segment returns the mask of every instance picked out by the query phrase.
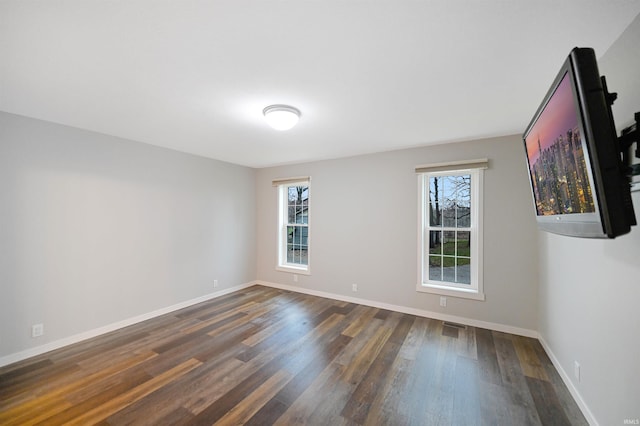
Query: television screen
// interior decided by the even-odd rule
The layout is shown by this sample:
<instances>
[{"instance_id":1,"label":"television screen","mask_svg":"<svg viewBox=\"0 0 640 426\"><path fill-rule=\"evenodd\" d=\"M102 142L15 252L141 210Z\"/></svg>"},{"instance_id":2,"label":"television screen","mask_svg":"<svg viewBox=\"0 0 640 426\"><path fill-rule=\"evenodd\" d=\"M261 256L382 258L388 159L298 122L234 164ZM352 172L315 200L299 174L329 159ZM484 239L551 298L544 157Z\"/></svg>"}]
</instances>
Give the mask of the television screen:
<instances>
[{"instance_id":1,"label":"television screen","mask_svg":"<svg viewBox=\"0 0 640 426\"><path fill-rule=\"evenodd\" d=\"M635 216L631 200L629 180L625 173L610 107L609 95L599 74L594 51L588 48L574 48L566 60L526 130L523 136L529 175L539 229L565 235L582 237L611 238L629 232L631 225L635 225Z\"/></svg>"},{"instance_id":2,"label":"television screen","mask_svg":"<svg viewBox=\"0 0 640 426\"><path fill-rule=\"evenodd\" d=\"M525 139L537 215L553 215L562 214L595 213L595 207L588 166L587 149L582 138L578 117L578 111L573 94L569 74L565 73L550 99Z\"/></svg>"}]
</instances>

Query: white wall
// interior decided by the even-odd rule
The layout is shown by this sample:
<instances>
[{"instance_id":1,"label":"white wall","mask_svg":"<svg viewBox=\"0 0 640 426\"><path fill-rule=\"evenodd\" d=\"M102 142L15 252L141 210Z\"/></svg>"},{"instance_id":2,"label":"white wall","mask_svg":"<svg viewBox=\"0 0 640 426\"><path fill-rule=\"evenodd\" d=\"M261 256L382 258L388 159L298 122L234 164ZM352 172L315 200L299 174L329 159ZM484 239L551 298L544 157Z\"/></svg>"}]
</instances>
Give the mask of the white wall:
<instances>
[{"instance_id":1,"label":"white wall","mask_svg":"<svg viewBox=\"0 0 640 426\"><path fill-rule=\"evenodd\" d=\"M620 425L627 419L638 421L640 417L640 285L640 227L635 227L630 234L611 240L587 240L540 233L540 317L539 332L579 396L580 401L590 412L589 419L602 425ZM619 99L614 106L614 115L618 127L630 125L634 111L640 111L640 15L599 61L600 73L606 76L610 90L619 92ZM574 360L581 364L581 381L574 378ZM640 193L636 192L633 197L637 217L640 211Z\"/></svg>"},{"instance_id":2,"label":"white wall","mask_svg":"<svg viewBox=\"0 0 640 426\"><path fill-rule=\"evenodd\" d=\"M517 136L507 137L427 147L294 165L261 169L257 171L257 272L258 280L351 297L489 322L534 331L537 326L537 236L521 138ZM417 292L417 179L414 171L415 165L477 158L490 158L490 168L485 172L484 235L484 283L486 302L449 297L446 309L439 306L439 296ZM298 283L294 283L292 274L276 271L277 192L270 182L275 178L311 175L311 276L300 275ZM351 283L358 283L358 293L351 292Z\"/></svg>"},{"instance_id":3,"label":"white wall","mask_svg":"<svg viewBox=\"0 0 640 426\"><path fill-rule=\"evenodd\" d=\"M0 358L208 294L213 292L212 279L219 279L219 290L255 280L254 230L255 226L255 172L251 169L99 134L0 112ZM45 335L36 339L30 338L31 324L44 323Z\"/></svg>"}]
</instances>

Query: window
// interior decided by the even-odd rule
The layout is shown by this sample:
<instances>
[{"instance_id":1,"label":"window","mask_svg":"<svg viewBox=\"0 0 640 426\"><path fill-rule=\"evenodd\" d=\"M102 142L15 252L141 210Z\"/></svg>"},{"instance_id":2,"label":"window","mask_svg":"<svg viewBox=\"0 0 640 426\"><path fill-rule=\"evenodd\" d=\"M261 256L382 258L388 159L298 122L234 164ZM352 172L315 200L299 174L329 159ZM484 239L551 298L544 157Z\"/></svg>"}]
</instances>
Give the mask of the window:
<instances>
[{"instance_id":1,"label":"window","mask_svg":"<svg viewBox=\"0 0 640 426\"><path fill-rule=\"evenodd\" d=\"M419 279L417 290L445 295L483 300L482 275L482 173L488 160L475 160L470 162L433 165L416 168L418 174L420 194L419 213Z\"/></svg>"},{"instance_id":2,"label":"window","mask_svg":"<svg viewBox=\"0 0 640 426\"><path fill-rule=\"evenodd\" d=\"M278 262L277 269L297 273L309 273L309 211L310 191L309 178L295 178L297 179L276 180L273 184L278 186L279 200L278 231Z\"/></svg>"}]
</instances>

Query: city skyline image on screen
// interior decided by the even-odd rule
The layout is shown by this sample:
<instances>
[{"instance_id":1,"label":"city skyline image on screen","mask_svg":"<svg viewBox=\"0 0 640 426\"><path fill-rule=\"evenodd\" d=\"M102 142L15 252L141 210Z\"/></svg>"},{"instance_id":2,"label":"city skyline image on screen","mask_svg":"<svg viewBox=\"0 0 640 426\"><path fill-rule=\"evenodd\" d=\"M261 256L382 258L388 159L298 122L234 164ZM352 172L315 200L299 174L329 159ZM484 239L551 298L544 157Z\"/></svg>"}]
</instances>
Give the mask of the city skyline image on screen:
<instances>
[{"instance_id":1,"label":"city skyline image on screen","mask_svg":"<svg viewBox=\"0 0 640 426\"><path fill-rule=\"evenodd\" d=\"M569 74L566 73L540 114L525 141L537 213L538 216L580 213L594 213L595 209L592 191L588 173L583 140L578 122L578 117Z\"/></svg>"}]
</instances>

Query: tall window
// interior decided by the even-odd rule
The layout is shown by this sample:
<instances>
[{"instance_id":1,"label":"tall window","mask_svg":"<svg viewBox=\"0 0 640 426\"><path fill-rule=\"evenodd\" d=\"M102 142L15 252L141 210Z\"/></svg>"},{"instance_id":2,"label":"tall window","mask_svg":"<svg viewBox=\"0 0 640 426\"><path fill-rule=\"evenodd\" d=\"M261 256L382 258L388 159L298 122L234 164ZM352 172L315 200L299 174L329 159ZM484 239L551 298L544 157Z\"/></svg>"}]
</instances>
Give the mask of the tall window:
<instances>
[{"instance_id":1,"label":"tall window","mask_svg":"<svg viewBox=\"0 0 640 426\"><path fill-rule=\"evenodd\" d=\"M426 166L417 168L419 180L420 196L419 219L420 236L419 243L419 278L417 290L453 296L484 300L482 284L482 222L481 218L482 204L481 192L482 184L482 168L486 166L486 159L479 166L477 161L461 164Z\"/></svg>"},{"instance_id":2,"label":"tall window","mask_svg":"<svg viewBox=\"0 0 640 426\"><path fill-rule=\"evenodd\" d=\"M309 229L310 187L308 178L300 178L300 180L293 180L273 181L278 184L279 204L278 269L300 273L309 273Z\"/></svg>"}]
</instances>

